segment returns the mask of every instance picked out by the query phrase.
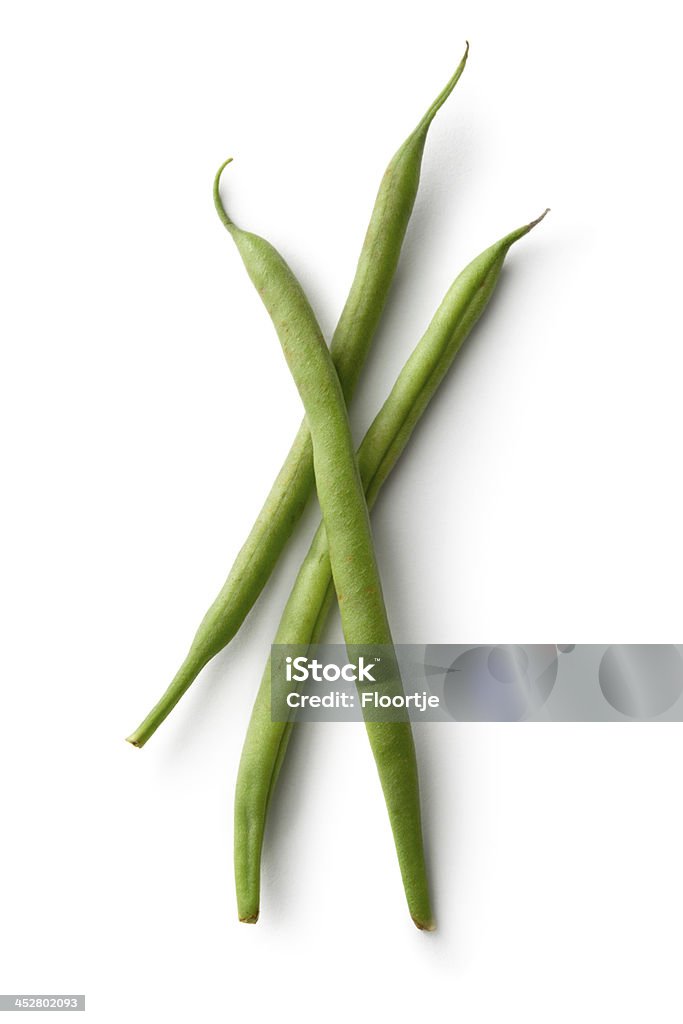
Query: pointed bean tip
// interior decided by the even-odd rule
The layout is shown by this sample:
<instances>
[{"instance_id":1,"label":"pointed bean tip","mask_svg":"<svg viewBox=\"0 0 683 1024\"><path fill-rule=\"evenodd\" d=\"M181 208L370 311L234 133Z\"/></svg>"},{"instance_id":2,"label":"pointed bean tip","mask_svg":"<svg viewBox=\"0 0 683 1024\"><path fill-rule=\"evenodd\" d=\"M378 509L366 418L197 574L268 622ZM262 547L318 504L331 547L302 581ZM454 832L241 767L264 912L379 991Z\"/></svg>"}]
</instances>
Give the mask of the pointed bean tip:
<instances>
[{"instance_id":1,"label":"pointed bean tip","mask_svg":"<svg viewBox=\"0 0 683 1024\"><path fill-rule=\"evenodd\" d=\"M502 245L505 254L513 244L525 236L537 225L543 220L550 211L550 208L546 208L537 218L525 224L512 232L504 238L498 244Z\"/></svg>"},{"instance_id":2,"label":"pointed bean tip","mask_svg":"<svg viewBox=\"0 0 683 1024\"><path fill-rule=\"evenodd\" d=\"M434 101L423 118L418 127L417 131L422 130L426 132L434 118L440 109L453 91L461 76L465 68L467 62L469 51L469 43L467 40L464 53L455 71L441 92Z\"/></svg>"},{"instance_id":3,"label":"pointed bean tip","mask_svg":"<svg viewBox=\"0 0 683 1024\"><path fill-rule=\"evenodd\" d=\"M214 187L217 187L220 181L220 179L225 168L233 161L233 157L228 157L220 166L217 171L214 180Z\"/></svg>"},{"instance_id":4,"label":"pointed bean tip","mask_svg":"<svg viewBox=\"0 0 683 1024\"><path fill-rule=\"evenodd\" d=\"M220 196L220 181L223 170L233 161L233 157L228 157L221 165L215 175L213 186L213 194L214 204L220 219L226 228L230 231L234 231L234 226L226 211Z\"/></svg>"},{"instance_id":5,"label":"pointed bean tip","mask_svg":"<svg viewBox=\"0 0 683 1024\"><path fill-rule=\"evenodd\" d=\"M529 229L533 228L541 222L546 216L550 212L550 208L546 208L535 220L531 221L529 225L528 224Z\"/></svg>"}]
</instances>

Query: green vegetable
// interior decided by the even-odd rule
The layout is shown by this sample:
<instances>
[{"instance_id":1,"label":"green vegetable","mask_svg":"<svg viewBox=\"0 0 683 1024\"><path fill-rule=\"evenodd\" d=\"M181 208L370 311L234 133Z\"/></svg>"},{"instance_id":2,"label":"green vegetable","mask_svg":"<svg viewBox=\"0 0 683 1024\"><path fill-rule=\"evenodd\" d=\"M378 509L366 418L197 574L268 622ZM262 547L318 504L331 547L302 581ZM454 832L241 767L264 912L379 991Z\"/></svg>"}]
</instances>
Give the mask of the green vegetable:
<instances>
[{"instance_id":1,"label":"green vegetable","mask_svg":"<svg viewBox=\"0 0 683 1024\"><path fill-rule=\"evenodd\" d=\"M346 643L351 649L366 645L393 645L372 542L367 506L356 460L344 397L335 368L308 300L288 265L265 239L239 229L223 210L223 220L237 246L247 270L269 314L303 402L312 441L316 487L329 544L330 560ZM423 848L417 768L410 722L379 722L366 720L366 726L386 802L410 914L419 929L433 929L433 925ZM390 677L396 690L401 685L396 664Z\"/></svg>"},{"instance_id":2,"label":"green vegetable","mask_svg":"<svg viewBox=\"0 0 683 1024\"><path fill-rule=\"evenodd\" d=\"M451 365L459 349L484 310L495 289L506 256L512 244L525 235L541 220L543 216L511 233L480 254L454 281L427 329L401 373L358 450L358 464L368 506L373 507L381 487L407 443L414 428ZM235 796L235 873L239 919L254 922L259 915L261 854L267 813L292 730L292 724L271 721L271 662L269 657L252 713L240 763ZM306 555L280 621L274 644L310 645L319 642L334 594L326 530L321 524Z\"/></svg>"},{"instance_id":3,"label":"green vegetable","mask_svg":"<svg viewBox=\"0 0 683 1024\"><path fill-rule=\"evenodd\" d=\"M312 451L308 428L305 420L245 543L240 551L221 591L201 622L185 660L163 696L127 740L135 746L142 747L169 714L206 664L232 640L261 592L294 528L314 487ZM395 271L418 188L423 151L429 128L436 114L454 88L464 69L468 53L468 47L455 73L408 138L394 155L383 176L348 298L332 340L330 350L346 401L351 398L379 321ZM214 184L214 199L221 215L218 191L219 171Z\"/></svg>"}]
</instances>

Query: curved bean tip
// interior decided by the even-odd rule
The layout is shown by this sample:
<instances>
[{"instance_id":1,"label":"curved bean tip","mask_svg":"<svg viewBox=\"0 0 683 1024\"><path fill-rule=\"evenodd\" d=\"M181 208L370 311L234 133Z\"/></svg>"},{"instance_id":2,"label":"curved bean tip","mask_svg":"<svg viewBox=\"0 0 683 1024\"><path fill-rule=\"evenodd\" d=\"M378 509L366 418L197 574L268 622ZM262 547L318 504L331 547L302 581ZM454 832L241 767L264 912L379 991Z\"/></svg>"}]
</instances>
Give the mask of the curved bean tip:
<instances>
[{"instance_id":1,"label":"curved bean tip","mask_svg":"<svg viewBox=\"0 0 683 1024\"><path fill-rule=\"evenodd\" d=\"M541 222L550 211L550 208L546 208L539 217L538 217L529 224L529 229L534 227Z\"/></svg>"},{"instance_id":2,"label":"curved bean tip","mask_svg":"<svg viewBox=\"0 0 683 1024\"><path fill-rule=\"evenodd\" d=\"M432 104L423 118L414 134L427 130L437 113L453 91L465 68L467 62L469 51L469 42L466 41L466 48L459 64L451 78Z\"/></svg>"},{"instance_id":3,"label":"curved bean tip","mask_svg":"<svg viewBox=\"0 0 683 1024\"><path fill-rule=\"evenodd\" d=\"M226 166L233 162L233 158L229 157L221 164L217 172L216 177L218 179L220 179L222 173Z\"/></svg>"},{"instance_id":4,"label":"curved bean tip","mask_svg":"<svg viewBox=\"0 0 683 1024\"><path fill-rule=\"evenodd\" d=\"M525 236L537 225L543 220L550 211L550 208L546 208L537 218L523 225L509 234L496 245L502 245L503 253L506 254L510 247L517 241Z\"/></svg>"},{"instance_id":5,"label":"curved bean tip","mask_svg":"<svg viewBox=\"0 0 683 1024\"><path fill-rule=\"evenodd\" d=\"M230 157L222 163L217 172L214 179L213 192L214 205L223 224L228 230L232 230L234 226L225 209L220 194L220 182L223 170L234 160Z\"/></svg>"}]
</instances>

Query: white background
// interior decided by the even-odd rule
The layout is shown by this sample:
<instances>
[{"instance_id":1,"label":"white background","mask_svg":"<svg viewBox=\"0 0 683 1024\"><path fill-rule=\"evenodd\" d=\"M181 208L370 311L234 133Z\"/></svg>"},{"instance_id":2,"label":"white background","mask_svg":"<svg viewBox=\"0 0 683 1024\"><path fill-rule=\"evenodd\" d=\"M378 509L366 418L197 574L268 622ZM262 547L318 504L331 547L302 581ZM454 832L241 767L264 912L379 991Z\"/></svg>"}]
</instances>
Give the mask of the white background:
<instances>
[{"instance_id":1,"label":"white background","mask_svg":"<svg viewBox=\"0 0 683 1024\"><path fill-rule=\"evenodd\" d=\"M502 2L184 3L4 0L0 27L2 428L3 433L0 992L85 992L93 1022L264 1020L294 1013L301 1020L456 1018L468 1022L679 1021L683 750L679 726L435 726L418 730L427 833L439 932L420 935L407 916L376 775L361 726L307 726L293 744L267 840L261 922L249 928L236 921L231 862L233 785L250 706L288 588L315 521L313 508L235 644L213 662L167 724L141 753L122 741L169 682L267 492L300 418L300 406L269 322L211 205L212 173L228 154L236 158L223 184L234 218L276 244L302 279L328 337L344 301L382 170L472 43L469 67L429 134L421 187L395 286L352 414L359 439L455 273L485 246L550 205L552 214L512 252L498 294L386 488L373 519L390 617L401 642L672 642L681 639L681 267L680 42L674 4Z\"/></svg>"}]
</instances>

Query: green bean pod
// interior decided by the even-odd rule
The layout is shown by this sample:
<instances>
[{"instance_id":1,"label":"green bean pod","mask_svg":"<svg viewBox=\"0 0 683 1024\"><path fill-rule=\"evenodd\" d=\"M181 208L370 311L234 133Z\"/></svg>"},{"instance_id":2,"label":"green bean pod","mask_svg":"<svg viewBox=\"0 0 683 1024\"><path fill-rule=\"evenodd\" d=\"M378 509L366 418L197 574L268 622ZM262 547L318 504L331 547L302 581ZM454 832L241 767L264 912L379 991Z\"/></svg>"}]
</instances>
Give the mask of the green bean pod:
<instances>
[{"instance_id":1,"label":"green bean pod","mask_svg":"<svg viewBox=\"0 0 683 1024\"><path fill-rule=\"evenodd\" d=\"M135 746L142 747L166 718L207 663L232 640L259 596L295 527L314 488L312 449L308 427L305 419L247 539L238 554L223 587L201 622L185 660L160 700L127 740ZM468 46L458 68L417 126L392 158L382 178L350 291L332 340L330 350L346 401L350 400L378 325L395 271L418 189L423 151L430 126L436 114L455 87L464 69L468 54ZM218 189L219 171L214 182L214 198L220 216Z\"/></svg>"},{"instance_id":2,"label":"green bean pod","mask_svg":"<svg viewBox=\"0 0 683 1024\"><path fill-rule=\"evenodd\" d=\"M368 513L354 449L343 392L328 349L307 298L293 273L277 251L266 240L238 228L223 210L223 220L237 246L247 270L271 318L303 404L311 436L316 486L329 544L331 566L347 647L355 649L364 645L393 646L372 540ZM410 913L418 928L433 928L422 838L417 768L410 722L376 722L365 720L387 807ZM395 689L400 687L397 665L389 677Z\"/></svg>"},{"instance_id":3,"label":"green bean pod","mask_svg":"<svg viewBox=\"0 0 683 1024\"><path fill-rule=\"evenodd\" d=\"M366 434L358 451L358 464L368 506L373 507L382 486L408 442L415 427L467 337L492 297L509 248L539 223L543 216L511 233L480 254L456 277L427 329L402 370L390 394ZM235 795L234 848L238 914L242 921L253 922L259 918L261 855L268 809L288 744L293 724L271 721L271 661L269 657L260 683L241 757ZM335 594L325 527L321 523L310 546L281 617L274 644L312 645L318 643Z\"/></svg>"}]
</instances>

